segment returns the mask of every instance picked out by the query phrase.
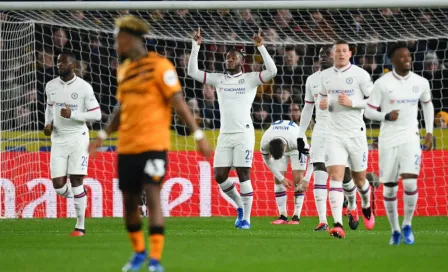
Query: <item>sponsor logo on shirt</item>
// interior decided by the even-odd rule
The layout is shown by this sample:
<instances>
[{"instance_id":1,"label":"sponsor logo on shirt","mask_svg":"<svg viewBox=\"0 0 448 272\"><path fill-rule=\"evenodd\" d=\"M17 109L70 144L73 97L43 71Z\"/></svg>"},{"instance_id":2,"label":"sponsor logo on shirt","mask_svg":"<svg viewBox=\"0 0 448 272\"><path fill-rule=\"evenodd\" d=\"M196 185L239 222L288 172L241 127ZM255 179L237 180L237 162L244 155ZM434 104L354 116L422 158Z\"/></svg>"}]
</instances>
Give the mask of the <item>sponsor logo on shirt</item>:
<instances>
[{"instance_id":1,"label":"sponsor logo on shirt","mask_svg":"<svg viewBox=\"0 0 448 272\"><path fill-rule=\"evenodd\" d=\"M237 94L245 94L245 88L243 87L239 87L237 88L220 88L220 91L229 92L235 92Z\"/></svg>"},{"instance_id":2,"label":"sponsor logo on shirt","mask_svg":"<svg viewBox=\"0 0 448 272\"><path fill-rule=\"evenodd\" d=\"M273 126L273 130L289 130L289 126Z\"/></svg>"},{"instance_id":3,"label":"sponsor logo on shirt","mask_svg":"<svg viewBox=\"0 0 448 272\"><path fill-rule=\"evenodd\" d=\"M72 110L75 109L79 108L78 107L78 105L76 104L67 104ZM65 108L66 103L56 103L56 106Z\"/></svg>"},{"instance_id":4,"label":"sponsor logo on shirt","mask_svg":"<svg viewBox=\"0 0 448 272\"><path fill-rule=\"evenodd\" d=\"M410 104L418 103L418 99L402 99L400 100L390 100L390 104L396 103L399 104L412 103Z\"/></svg>"},{"instance_id":5,"label":"sponsor logo on shirt","mask_svg":"<svg viewBox=\"0 0 448 272\"><path fill-rule=\"evenodd\" d=\"M354 89L348 89L346 90L328 90L327 93L330 94L339 94L344 93L348 95L349 96L353 95L354 93Z\"/></svg>"}]
</instances>

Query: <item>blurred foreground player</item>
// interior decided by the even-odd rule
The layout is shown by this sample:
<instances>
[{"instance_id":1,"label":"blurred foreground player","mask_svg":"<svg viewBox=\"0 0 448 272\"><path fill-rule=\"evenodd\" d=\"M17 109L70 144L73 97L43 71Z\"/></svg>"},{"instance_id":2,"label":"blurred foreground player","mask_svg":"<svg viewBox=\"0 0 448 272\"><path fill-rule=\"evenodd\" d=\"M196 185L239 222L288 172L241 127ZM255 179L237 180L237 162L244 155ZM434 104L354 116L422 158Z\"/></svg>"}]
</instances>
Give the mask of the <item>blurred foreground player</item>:
<instances>
[{"instance_id":1,"label":"blurred foreground player","mask_svg":"<svg viewBox=\"0 0 448 272\"><path fill-rule=\"evenodd\" d=\"M304 181L304 174L307 162L307 158L305 154L299 154L297 147L297 139L299 135L299 126L292 121L286 120L280 120L273 123L264 133L261 140L261 151L263 160L266 165L274 175L274 188L278 210L280 215L278 219L270 223L273 224L300 224L300 216L304 200L304 194L308 186L309 177ZM291 162L292 175L295 187L294 194L294 198L295 210L291 221L288 221L287 208L287 198L286 189L292 186L291 181L285 177L289 162Z\"/></svg>"},{"instance_id":2,"label":"blurred foreground player","mask_svg":"<svg viewBox=\"0 0 448 272\"><path fill-rule=\"evenodd\" d=\"M418 102L420 101L423 110L426 129L426 147L427 151L432 150L434 109L431 99L431 92L428 80L412 72L412 57L406 43L397 43L392 45L388 54L394 67L393 71L384 75L375 82L373 91L368 103L365 115L369 119L381 121L379 140L379 156L380 182L384 184L383 191L384 202L387 214L392 229L391 246L400 244L402 236L405 244L414 244L415 240L411 227L411 223L418 199L417 179L420 172L421 154L418 114ZM401 175L404 191L404 215L401 233L400 229L397 207L397 199L398 181ZM376 111L381 107L381 112Z\"/></svg>"},{"instance_id":3,"label":"blurred foreground player","mask_svg":"<svg viewBox=\"0 0 448 272\"><path fill-rule=\"evenodd\" d=\"M74 198L74 202L77 219L74 231L69 235L74 236L85 236L85 213L87 202L87 196L83 184L83 177L87 175L89 155L87 149L89 142L89 133L86 122L101 120L101 113L99 105L96 99L91 85L75 75L74 71L76 63L76 59L72 53L64 52L59 55L57 61L57 68L60 76L48 82L45 88L47 100L47 105L45 113L45 123L44 134L51 137L52 146L51 146L50 169L53 186L57 194L65 198ZM70 178L70 183L67 183L67 174Z\"/></svg>"},{"instance_id":4,"label":"blurred foreground player","mask_svg":"<svg viewBox=\"0 0 448 272\"><path fill-rule=\"evenodd\" d=\"M119 130L119 137L117 146L119 187L122 192L125 210L125 223L134 250L134 254L129 262L123 267L123 271L138 271L147 258L144 236L142 230L142 220L138 210L143 188L146 193L149 212L149 271L165 271L160 263L164 244L164 221L160 204L160 192L167 165L167 153L170 147L170 136L171 106L183 118L194 133L194 137L201 153L207 156L211 155L211 150L204 137L203 131L199 130L184 100L181 90L181 86L174 67L170 61L154 52L146 52L144 35L148 33L149 27L145 22L132 16L126 16L116 20L116 49L121 61L117 74L118 88L117 96L120 104L116 107L111 122L105 131L100 131L98 138L90 144L89 150L92 154L112 132Z\"/></svg>"}]
</instances>

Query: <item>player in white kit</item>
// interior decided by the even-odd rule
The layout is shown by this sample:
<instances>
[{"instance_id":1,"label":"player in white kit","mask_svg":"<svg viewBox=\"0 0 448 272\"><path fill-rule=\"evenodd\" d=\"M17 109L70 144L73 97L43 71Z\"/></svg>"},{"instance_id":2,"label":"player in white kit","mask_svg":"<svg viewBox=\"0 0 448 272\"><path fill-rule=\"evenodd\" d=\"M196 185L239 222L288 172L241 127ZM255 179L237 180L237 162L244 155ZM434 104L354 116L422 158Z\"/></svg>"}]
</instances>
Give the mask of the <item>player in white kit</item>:
<instances>
[{"instance_id":1,"label":"player in white kit","mask_svg":"<svg viewBox=\"0 0 448 272\"><path fill-rule=\"evenodd\" d=\"M288 120L277 120L264 133L261 140L261 151L264 163L274 175L275 179L275 185L274 189L276 198L276 202L280 216L277 220L270 223L273 224L299 224L301 212L304 200L304 194L306 191L309 179L304 181L304 174L307 164L307 159L306 155L300 155L297 148L297 139L299 136L299 126L292 121ZM291 187L291 181L285 177L289 162L291 162L292 175L295 187L294 194L294 200L295 210L291 221L288 221L287 208L287 201L286 188Z\"/></svg>"},{"instance_id":2,"label":"player in white kit","mask_svg":"<svg viewBox=\"0 0 448 272\"><path fill-rule=\"evenodd\" d=\"M384 184L383 191L384 203L389 221L392 229L391 246L400 244L402 236L405 244L414 244L415 240L411 227L411 223L418 199L417 180L420 170L421 158L420 135L418 125L418 104L420 100L423 111L426 129L426 150L432 150L434 109L431 99L431 92L428 80L412 72L412 58L406 43L397 43L390 47L388 54L394 67L393 71L384 75L375 82L372 94L368 101L368 106L365 113L366 117L373 120L381 121L379 140L379 160L380 182ZM401 175L403 181L404 193L404 215L401 234L398 218L397 199L398 181ZM381 107L381 112L376 111Z\"/></svg>"},{"instance_id":3,"label":"player in white kit","mask_svg":"<svg viewBox=\"0 0 448 272\"><path fill-rule=\"evenodd\" d=\"M342 210L344 198L342 182L344 178L345 166L348 161L352 173L352 177L361 196L365 227L369 230L373 229L375 223L374 216L370 208L370 184L366 180L366 173L368 157L368 149L365 124L363 120L363 112L366 104L364 97L369 97L373 86L370 76L364 69L350 64L351 53L348 43L344 41L337 41L333 47L334 66L321 72L322 87L320 93L324 98L320 101L320 105L326 105L328 110L327 130L325 146L325 162L330 178L330 188L329 197L331 209L334 220L334 226L329 233L334 237L341 238L345 235L342 225Z\"/></svg>"},{"instance_id":4,"label":"player in white kit","mask_svg":"<svg viewBox=\"0 0 448 272\"><path fill-rule=\"evenodd\" d=\"M310 159L314 172L314 184L313 191L319 218L319 223L313 231L324 231L328 230L327 214L327 182L328 176L325 164L325 142L327 126L327 110L319 107L320 98L319 94L321 89L321 71L329 68L333 66L332 45L322 46L319 52L319 56L320 70L314 73L307 78L306 84L305 105L303 109L300 124L300 138L305 138L305 133L311 121L314 107L316 108L316 123L314 127L311 142ZM350 169L347 163L343 181L343 189L348 201L348 207L347 212L350 229L357 229L359 222L356 206L356 195L355 186L351 176ZM299 151L306 154L307 150L301 149L304 144L299 143Z\"/></svg>"},{"instance_id":5,"label":"player in white kit","mask_svg":"<svg viewBox=\"0 0 448 272\"><path fill-rule=\"evenodd\" d=\"M72 53L64 52L59 55L57 61L57 67L60 76L47 83L45 88L47 103L45 114L45 123L44 134L51 137L51 146L50 169L53 186L56 192L64 198L74 198L74 202L77 219L75 229L70 236L84 236L85 232L85 212L87 200L87 196L83 184L83 178L87 174L89 154L88 155L89 136L89 132L86 122L101 120L101 113L99 105L96 99L91 85L75 75L74 71L76 63L76 59ZM67 176L70 176L70 184L67 183Z\"/></svg>"},{"instance_id":6,"label":"player in white kit","mask_svg":"<svg viewBox=\"0 0 448 272\"><path fill-rule=\"evenodd\" d=\"M191 55L188 66L188 75L204 84L208 84L214 86L217 93L220 111L221 121L220 133L214 157L214 176L220 187L237 205L237 219L234 225L241 229L250 229L250 216L253 199L253 191L250 179L250 171L252 163L255 140L255 134L251 116L251 110L258 86L270 80L276 75L277 71L275 64L263 44L263 39L261 35L261 30L253 37L254 42L263 58L266 69L260 72L243 73L242 68L244 61L244 53L235 49L230 50L226 55L226 73L207 73L198 69L198 53L202 39L199 28L193 40ZM232 166L236 169L240 184L241 196L232 181L227 179Z\"/></svg>"}]
</instances>

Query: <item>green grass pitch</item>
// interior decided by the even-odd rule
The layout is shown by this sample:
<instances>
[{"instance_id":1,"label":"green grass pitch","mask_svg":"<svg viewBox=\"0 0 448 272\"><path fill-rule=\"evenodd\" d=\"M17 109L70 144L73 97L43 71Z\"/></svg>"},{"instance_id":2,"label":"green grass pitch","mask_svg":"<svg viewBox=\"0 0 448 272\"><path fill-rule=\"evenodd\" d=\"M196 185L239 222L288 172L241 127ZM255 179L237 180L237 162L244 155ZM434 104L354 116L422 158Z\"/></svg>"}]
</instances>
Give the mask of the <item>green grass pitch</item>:
<instances>
[{"instance_id":1,"label":"green grass pitch","mask_svg":"<svg viewBox=\"0 0 448 272\"><path fill-rule=\"evenodd\" d=\"M340 240L330 237L328 233L317 233L312 231L317 222L317 218L303 217L300 225L270 225L271 218L252 218L252 230L237 230L233 225L234 218L222 217L212 218L171 218L167 219L166 244L163 262L167 272L194 271L243 271L247 272L274 271L406 271L447 271L448 233L448 217L415 217L413 226L417 244L410 246L402 244L394 247L387 245L390 237L389 223L385 217L377 218L375 231L366 231L361 223L358 230L352 231L346 228L346 239ZM47 272L58 271L119 271L131 254L131 247L121 219L114 218L86 219L87 232L85 237L68 237L76 219L40 219L0 220L0 271L6 272L23 271L43 271ZM147 271L145 266L141 271Z\"/></svg>"}]
</instances>

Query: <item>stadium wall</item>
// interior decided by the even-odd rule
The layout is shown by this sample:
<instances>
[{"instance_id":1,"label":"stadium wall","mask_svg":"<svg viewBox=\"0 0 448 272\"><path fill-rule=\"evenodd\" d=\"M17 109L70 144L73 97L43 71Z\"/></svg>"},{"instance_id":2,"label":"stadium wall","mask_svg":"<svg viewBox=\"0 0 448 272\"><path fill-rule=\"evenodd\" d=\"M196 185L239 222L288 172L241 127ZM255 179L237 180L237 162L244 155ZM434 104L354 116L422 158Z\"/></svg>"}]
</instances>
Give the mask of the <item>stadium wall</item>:
<instances>
[{"instance_id":1,"label":"stadium wall","mask_svg":"<svg viewBox=\"0 0 448 272\"><path fill-rule=\"evenodd\" d=\"M2 152L0 190L0 214L5 217L39 218L74 217L73 202L56 195L51 183L49 171L50 152L26 152L26 157L23 152ZM197 156L197 152L180 151L170 153L169 157L170 163L162 193L162 208L165 216L234 216L236 212L213 180L212 162ZM96 159L91 158L89 164L89 172L85 182L89 194L87 217L119 217L123 216L122 197L117 187L118 181L116 177L116 156L114 152L101 152ZM421 178L419 180L419 198L416 215L423 216L433 216L448 215L448 183L447 174L442 161L448 151L433 151L423 153ZM257 216L276 216L277 211L273 189L272 175L262 162L261 154L257 152L254 159L254 169L252 177L255 195L252 215ZM317 216L311 185L306 195L302 216ZM382 190L378 189L374 191L374 207L377 215L385 215L382 199ZM378 160L376 151L371 151L369 158L369 167L368 171L378 173ZM288 193L288 210L293 211L293 192L291 189ZM402 189L400 185L399 213L403 214L403 207L401 199ZM236 174L232 172L231 177L237 182Z\"/></svg>"}]
</instances>

